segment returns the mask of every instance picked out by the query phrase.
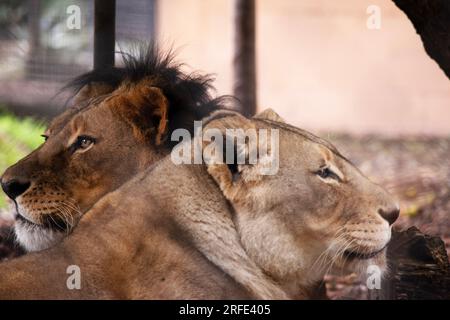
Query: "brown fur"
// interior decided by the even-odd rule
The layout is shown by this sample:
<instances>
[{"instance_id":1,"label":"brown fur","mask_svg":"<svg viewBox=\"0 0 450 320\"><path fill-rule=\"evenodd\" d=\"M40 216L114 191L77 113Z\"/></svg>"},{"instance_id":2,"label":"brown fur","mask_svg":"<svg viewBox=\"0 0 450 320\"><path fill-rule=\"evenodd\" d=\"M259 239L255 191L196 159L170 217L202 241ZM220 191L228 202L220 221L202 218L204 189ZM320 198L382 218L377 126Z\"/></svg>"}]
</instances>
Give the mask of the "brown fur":
<instances>
[{"instance_id":1,"label":"brown fur","mask_svg":"<svg viewBox=\"0 0 450 320\"><path fill-rule=\"evenodd\" d=\"M6 170L1 179L3 188L11 181L23 181L29 183L29 188L15 198L17 215L15 230L17 239L27 251L39 251L58 243L73 230L79 220L102 196L114 190L137 173L148 167L168 154L173 146L168 138L175 129L193 130L193 122L224 106L224 97L213 98L210 94L212 80L211 76L198 73L189 74L181 71L181 64L175 62L171 53L161 53L155 44L137 47L129 53L122 53L123 67L115 67L93 70L74 79L65 87L77 93L73 100L73 106L52 121L45 134L49 139L36 150ZM92 141L87 148L75 150L76 141ZM86 135L89 139L83 140Z\"/></svg>"},{"instance_id":2,"label":"brown fur","mask_svg":"<svg viewBox=\"0 0 450 320\"><path fill-rule=\"evenodd\" d=\"M134 299L140 298L153 299L234 299L255 297L223 270L208 260L196 244L204 231L210 239L217 239L223 242L208 242L207 245L223 254L230 251L238 240L231 237L236 232L229 219L230 215L229 207L218 188L202 166L174 166L167 157L152 170L137 176L120 188L106 196L87 212L71 236L66 238L60 245L38 253L32 253L26 256L0 265L0 298L111 298ZM82 290L68 290L66 286L67 275L66 270L69 265L77 265L81 268ZM236 270L251 277L253 270L249 270L239 261L246 258L244 251L236 250L228 263L233 263Z\"/></svg>"},{"instance_id":3,"label":"brown fur","mask_svg":"<svg viewBox=\"0 0 450 320\"><path fill-rule=\"evenodd\" d=\"M30 251L38 251L46 249L61 242L63 238L71 233L75 228L82 217L101 197L117 188L130 178L156 162L169 153L169 144L164 143L168 134L169 102L160 88L154 86L154 79L149 77L136 82L125 81L116 89L101 83L87 85L85 89L81 90L75 100L76 105L54 120L47 131L48 140L45 144L17 164L8 169L3 176L3 180L20 179L31 181L30 189L16 199L18 211L24 218L16 221L15 230L19 241ZM219 252L206 250L200 251L212 262L231 271L239 266L247 271L238 279L256 298L285 298L286 296L247 256L241 247L230 215L214 216L209 212L210 218L209 225L210 229L224 227L222 236L231 238ZM96 143L87 150L71 154L70 146L81 134L95 137ZM220 241L208 230L196 238L195 242L201 248L206 244ZM184 226L190 227L189 221Z\"/></svg>"},{"instance_id":4,"label":"brown fur","mask_svg":"<svg viewBox=\"0 0 450 320\"><path fill-rule=\"evenodd\" d=\"M167 100L159 89L146 83L141 83L134 85L128 85L107 93L105 86L100 85L98 90L91 85L88 90L82 90L76 100L77 104L52 121L46 132L48 140L36 150L13 166L7 169L1 180L22 179L32 182L30 188L16 200L20 214L35 224L32 225L20 220L16 224L16 231L19 241L30 251L42 250L56 243L75 226L79 218L96 202L107 193L117 188L134 175L163 157L171 151L169 147L160 145L167 133ZM71 152L69 147L79 135L87 135L96 138L95 146L84 152ZM76 106L90 104L79 111ZM54 228L48 227L50 222Z\"/></svg>"},{"instance_id":5,"label":"brown fur","mask_svg":"<svg viewBox=\"0 0 450 320\"><path fill-rule=\"evenodd\" d=\"M332 262L341 267L363 267L370 263L384 264L384 250L369 260L346 260L342 253L344 247L360 253L368 253L383 247L389 239L390 229L377 212L377 208L397 205L382 188L373 184L348 162L318 140L314 141L286 125L265 120L247 120L237 115L217 120L212 120L208 125L217 129L251 127L280 130L280 170L275 176L261 176L253 165L239 165L239 179L232 181L228 166L219 164L175 166L168 156L154 168L137 176L119 189L103 198L86 214L73 234L57 247L0 265L0 298L171 298L240 298L255 297L258 286L251 288L244 282L248 267L247 258L284 289L285 294L294 298L313 298L316 293L316 285ZM67 290L65 269L73 263L81 268L82 290ZM335 166L343 176L343 182L338 184L318 177L315 172L324 163ZM268 287L261 287L261 297ZM239 248L235 246L237 240L243 245ZM232 212L225 198L233 205ZM236 225L229 221L232 214Z\"/></svg>"}]
</instances>

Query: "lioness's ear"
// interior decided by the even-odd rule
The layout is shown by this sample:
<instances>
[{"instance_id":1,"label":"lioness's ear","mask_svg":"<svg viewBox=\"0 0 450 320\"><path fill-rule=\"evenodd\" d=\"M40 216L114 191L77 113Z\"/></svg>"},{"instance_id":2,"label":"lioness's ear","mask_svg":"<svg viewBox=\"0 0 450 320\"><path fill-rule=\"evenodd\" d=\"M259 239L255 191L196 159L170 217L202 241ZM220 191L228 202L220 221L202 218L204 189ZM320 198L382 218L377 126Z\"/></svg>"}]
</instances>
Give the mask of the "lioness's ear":
<instances>
[{"instance_id":1,"label":"lioness's ear","mask_svg":"<svg viewBox=\"0 0 450 320\"><path fill-rule=\"evenodd\" d=\"M203 119L204 129L202 144L203 144L203 159L207 167L207 171L219 186L226 197L231 201L234 197L235 183L238 179L242 167L238 167L236 162L238 153L243 151L238 151L237 147L227 148L231 140L229 136L230 130L227 137L227 130L234 129L254 128L250 121L235 111L219 110L214 112L208 117ZM228 158L233 157L233 163L227 163L227 150L228 152Z\"/></svg>"},{"instance_id":2,"label":"lioness's ear","mask_svg":"<svg viewBox=\"0 0 450 320\"><path fill-rule=\"evenodd\" d=\"M243 116L236 115L211 121L204 129L203 142L203 153L204 159L208 172L218 184L225 196L231 201L236 201L242 193L246 193L246 189L253 186L260 181L264 175L271 174L267 166L273 164L273 159L268 160L275 149L278 150L278 141L267 144L268 132L266 129L258 130L252 120L244 118Z\"/></svg>"},{"instance_id":3,"label":"lioness's ear","mask_svg":"<svg viewBox=\"0 0 450 320\"><path fill-rule=\"evenodd\" d=\"M257 119L268 120L284 123L285 123L285 120L274 111L273 109L269 108L254 116L253 118Z\"/></svg>"},{"instance_id":4,"label":"lioness's ear","mask_svg":"<svg viewBox=\"0 0 450 320\"><path fill-rule=\"evenodd\" d=\"M114 89L113 87L104 83L101 83L97 82L95 83L91 83L84 86L81 89L75 96L73 99L73 102L75 105L80 104L93 98L103 95L111 93Z\"/></svg>"}]
</instances>

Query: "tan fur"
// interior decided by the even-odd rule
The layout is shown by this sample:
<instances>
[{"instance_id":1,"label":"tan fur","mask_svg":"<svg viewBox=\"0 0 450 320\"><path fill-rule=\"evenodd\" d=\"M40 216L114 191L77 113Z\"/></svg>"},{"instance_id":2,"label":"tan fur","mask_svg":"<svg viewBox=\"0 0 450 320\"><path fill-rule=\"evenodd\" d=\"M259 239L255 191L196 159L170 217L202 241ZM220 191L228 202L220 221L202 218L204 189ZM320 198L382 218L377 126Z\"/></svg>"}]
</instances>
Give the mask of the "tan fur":
<instances>
[{"instance_id":1,"label":"tan fur","mask_svg":"<svg viewBox=\"0 0 450 320\"><path fill-rule=\"evenodd\" d=\"M348 269L363 273L370 264L378 265L382 271L386 269L385 248L391 236L391 228L378 212L380 210L398 210L398 204L383 188L371 182L364 176L329 143L307 132L282 123L270 110L268 117L250 121L238 115L209 122L208 127L221 129L251 127L258 129L279 130L280 168L276 176L257 175L259 164L253 165L248 164L239 166L239 178L232 177L226 164L213 164L208 167L208 171L216 181L227 199L232 203L236 213L234 219L243 245L249 255L265 272L279 283L293 297L309 297L309 292L323 277L327 271ZM323 165L330 168L343 180L339 182L334 179L323 179L316 174ZM362 255L380 252L368 259L351 258L345 255L346 251Z\"/></svg>"},{"instance_id":2,"label":"tan fur","mask_svg":"<svg viewBox=\"0 0 450 320\"><path fill-rule=\"evenodd\" d=\"M255 119L269 120L282 123L285 123L285 120L278 115L273 109L269 108L258 114L253 117Z\"/></svg>"},{"instance_id":3,"label":"tan fur","mask_svg":"<svg viewBox=\"0 0 450 320\"><path fill-rule=\"evenodd\" d=\"M29 251L40 251L56 245L75 228L81 218L101 197L117 188L133 176L151 165L169 153L169 149L162 144L167 134L168 103L160 89L151 86L151 80L147 79L136 84L128 83L123 84L111 93L106 85L90 86L81 90L75 100L78 105L87 104L80 112L76 106L68 110L54 120L46 132L49 137L48 141L35 151L5 172L2 179L20 178L30 180L32 184L29 190L16 199L20 213L33 224L17 219L15 227L18 240ZM205 249L202 253L213 262L224 267L231 272L241 266L238 279L258 298L286 298L284 292L277 288L247 256L241 247L230 215L215 216L208 212L208 228L218 230L213 233L207 230L194 239L200 247L218 241L217 236L230 239L219 251ZM88 135L96 138L98 143L86 152L70 155L66 149L81 135ZM56 222L57 226L69 225L67 230L54 230L45 226L46 218ZM157 118L159 122L152 126L150 121ZM190 228L189 222L184 224ZM179 220L184 218L181 214Z\"/></svg>"},{"instance_id":4,"label":"tan fur","mask_svg":"<svg viewBox=\"0 0 450 320\"><path fill-rule=\"evenodd\" d=\"M151 170L138 175L119 189L103 198L81 220L78 228L61 245L40 253L35 253L0 265L0 298L148 298L152 299L209 298L227 299L271 296L280 289L256 284L252 289L245 280L249 271L254 272L252 264L257 266L292 298L315 298L316 286L334 258L338 267L363 267L370 263L384 264L384 250L370 260L346 261L339 252L345 247L363 253L381 249L390 238L390 229L377 212L377 208L397 205L381 187L372 183L330 147L306 137L288 126L262 119L253 121L235 116L210 121L209 126L222 129L236 127L275 128L280 130L280 171L274 176L258 176L252 165L240 165L238 180L232 181L230 172L226 165L187 165L175 166L168 156ZM344 181L338 185L316 176L315 171L327 162L336 166L344 176ZM74 263L82 270L82 290L68 290L66 286L66 267ZM225 200L223 193L233 206L233 212ZM229 221L232 214L236 225Z\"/></svg>"},{"instance_id":5,"label":"tan fur","mask_svg":"<svg viewBox=\"0 0 450 320\"><path fill-rule=\"evenodd\" d=\"M271 298L277 297L272 290L279 290L273 283L271 288L254 277L252 269L247 270L244 262L248 258L240 245L234 250L239 240L231 235L236 235L236 230L230 221L229 206L218 188L202 166L176 166L167 158L150 171L137 176L117 190L106 196L88 211L72 234L59 245L44 251L29 254L21 258L0 264L0 298L78 298L165 299L238 299L258 298L232 278L227 271L235 271L256 282L253 287L260 285L260 297ZM66 286L67 277L66 270L69 265L77 265L81 268L82 290L68 290ZM223 268L218 267L204 256L202 250L207 247L226 259ZM195 244L206 238L210 239L201 249Z\"/></svg>"}]
</instances>

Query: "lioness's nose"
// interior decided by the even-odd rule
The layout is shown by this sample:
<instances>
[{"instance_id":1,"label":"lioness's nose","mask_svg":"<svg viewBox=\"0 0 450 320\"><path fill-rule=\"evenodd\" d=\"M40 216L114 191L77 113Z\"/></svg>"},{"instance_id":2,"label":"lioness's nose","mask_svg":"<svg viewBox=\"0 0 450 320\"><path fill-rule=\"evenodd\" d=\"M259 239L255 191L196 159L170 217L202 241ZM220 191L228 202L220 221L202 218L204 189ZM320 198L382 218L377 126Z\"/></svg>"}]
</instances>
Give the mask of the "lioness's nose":
<instances>
[{"instance_id":1,"label":"lioness's nose","mask_svg":"<svg viewBox=\"0 0 450 320\"><path fill-rule=\"evenodd\" d=\"M391 225L397 220L400 211L398 207L394 207L390 208L380 208L378 211L379 214Z\"/></svg>"},{"instance_id":2,"label":"lioness's nose","mask_svg":"<svg viewBox=\"0 0 450 320\"><path fill-rule=\"evenodd\" d=\"M29 188L30 184L30 182L23 180L17 179L13 179L5 181L2 178L1 182L1 186L3 190L8 196L9 197L14 200L14 199L22 194Z\"/></svg>"}]
</instances>

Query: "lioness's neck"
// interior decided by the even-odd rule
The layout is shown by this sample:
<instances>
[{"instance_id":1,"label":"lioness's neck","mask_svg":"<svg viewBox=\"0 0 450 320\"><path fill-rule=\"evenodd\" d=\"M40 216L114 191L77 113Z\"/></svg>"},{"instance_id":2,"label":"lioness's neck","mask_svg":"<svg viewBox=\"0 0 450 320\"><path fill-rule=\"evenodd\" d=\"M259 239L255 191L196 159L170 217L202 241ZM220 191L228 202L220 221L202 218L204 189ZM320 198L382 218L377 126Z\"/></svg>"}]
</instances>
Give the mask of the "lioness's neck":
<instances>
[{"instance_id":1,"label":"lioness's neck","mask_svg":"<svg viewBox=\"0 0 450 320\"><path fill-rule=\"evenodd\" d=\"M311 292L316 290L317 285L324 276L319 270L312 268L309 262L312 258L308 256L308 252L295 245L291 233L287 231L287 226L276 219L280 212L265 212L261 211L256 213L249 212L244 209L237 208L235 220L236 227L239 233L241 242L248 255L288 293L292 298L303 299L311 297Z\"/></svg>"},{"instance_id":2,"label":"lioness's neck","mask_svg":"<svg viewBox=\"0 0 450 320\"><path fill-rule=\"evenodd\" d=\"M258 299L287 299L286 293L267 276L248 256L241 244L236 228L232 219L232 211L230 206L218 186L208 173L204 165L174 165L168 156L143 178L147 181L159 181L153 187L151 191L152 196L166 211L171 213L172 217L191 239L195 246L213 263L250 291Z\"/></svg>"},{"instance_id":3,"label":"lioness's neck","mask_svg":"<svg viewBox=\"0 0 450 320\"><path fill-rule=\"evenodd\" d=\"M232 215L241 218L246 216L245 212L234 212L218 186L208 173L204 165L174 165L168 156L152 170L146 180L150 181L155 180L161 181L152 188L152 196L173 215L173 219L186 231L193 241L195 246L210 260L240 283L247 287L257 297L285 298L288 296L292 298L309 298L313 296L322 277L298 259L284 261L280 258L293 257L305 257L306 253L302 252L295 252L294 248L264 247L266 251L262 250L261 244L269 238L282 243L290 243L290 241L281 241L283 236L289 237L289 233L273 227L278 223L268 221L263 218L260 225L255 225L254 220L237 219L239 226L234 223ZM275 265L285 265L290 271L297 270L291 274L278 274L277 270L273 271L273 265L265 265L264 260L271 254L278 257ZM261 288L249 287L248 281L243 280L247 277L256 283L261 282ZM272 250L293 253L290 255L279 255L279 252L267 252L267 249ZM265 292L266 286L270 287L271 293ZM165 177L162 181L157 177ZM257 237L266 237L265 240Z\"/></svg>"}]
</instances>

